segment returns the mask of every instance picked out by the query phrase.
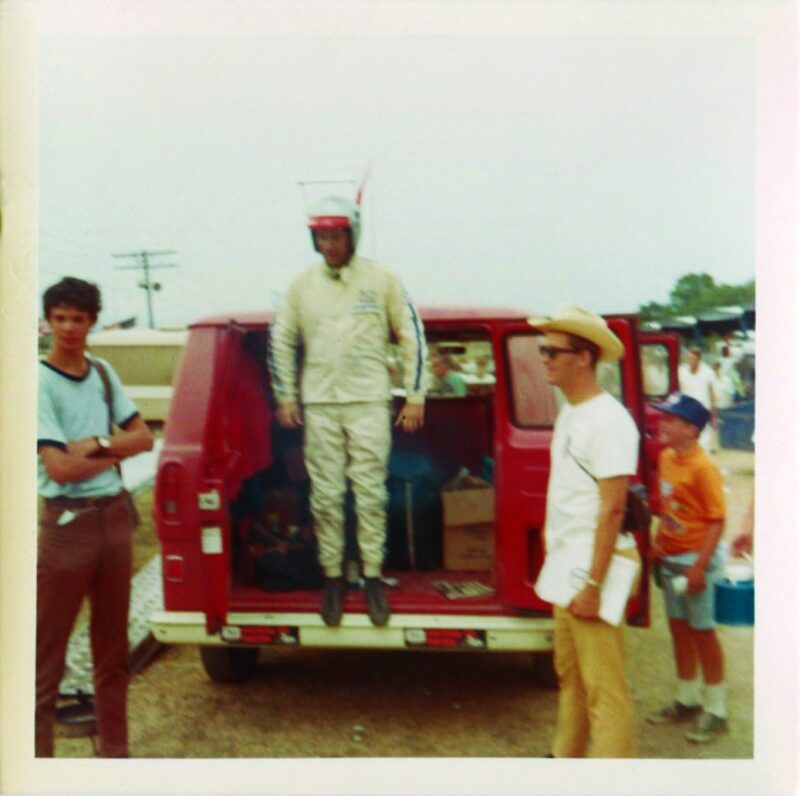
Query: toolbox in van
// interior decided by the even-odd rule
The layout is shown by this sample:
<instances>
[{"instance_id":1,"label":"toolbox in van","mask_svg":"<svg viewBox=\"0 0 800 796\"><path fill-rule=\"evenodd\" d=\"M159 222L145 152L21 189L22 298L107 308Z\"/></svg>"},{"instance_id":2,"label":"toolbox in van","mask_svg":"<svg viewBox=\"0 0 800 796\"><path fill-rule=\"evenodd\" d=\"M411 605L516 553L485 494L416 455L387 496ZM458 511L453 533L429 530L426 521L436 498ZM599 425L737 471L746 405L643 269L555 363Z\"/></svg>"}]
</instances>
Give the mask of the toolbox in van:
<instances>
[{"instance_id":1,"label":"toolbox in van","mask_svg":"<svg viewBox=\"0 0 800 796\"><path fill-rule=\"evenodd\" d=\"M254 523L308 543L310 485L302 461L302 429L286 430L277 425L266 361L271 312L206 318L191 326L176 380L157 471L154 513L161 548L164 606L150 618L155 637L163 643L199 645L207 674L218 680L242 678L254 669L259 646L355 647L549 652L553 637L551 608L532 589L543 560L543 530L552 428L560 398L546 380L536 342L537 332L526 323L526 313L507 309L433 308L420 310L430 351L445 347L467 386L466 396L428 397L423 430L411 435L393 426L393 452L388 477L387 552L384 568L392 614L387 627L372 626L361 589L347 589L342 625L328 628L319 615L322 591L313 587L269 588L259 579L253 535ZM603 365L603 384L624 403L642 431L645 420L639 359L640 336L635 316L613 316L607 322L627 348L622 362ZM648 577L628 603L628 621L639 625L648 622ZM642 447L637 478L649 484L652 443ZM648 528L634 531L643 561L647 561ZM472 480L469 490L448 489L454 478L466 472ZM479 378L473 374L475 361L489 357L492 367ZM394 413L405 401L401 388L394 387Z\"/></svg>"}]
</instances>

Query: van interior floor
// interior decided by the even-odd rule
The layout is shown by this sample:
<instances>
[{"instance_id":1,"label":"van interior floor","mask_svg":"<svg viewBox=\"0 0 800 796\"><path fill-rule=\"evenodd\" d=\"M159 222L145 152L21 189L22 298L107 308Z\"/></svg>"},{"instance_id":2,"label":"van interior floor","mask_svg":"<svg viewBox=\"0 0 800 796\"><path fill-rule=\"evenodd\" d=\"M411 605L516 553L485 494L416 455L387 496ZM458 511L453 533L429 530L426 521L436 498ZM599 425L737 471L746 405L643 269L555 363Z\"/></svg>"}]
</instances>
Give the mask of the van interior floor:
<instances>
[{"instance_id":1,"label":"van interior floor","mask_svg":"<svg viewBox=\"0 0 800 796\"><path fill-rule=\"evenodd\" d=\"M401 572L389 570L383 574L387 583L386 594L394 613L432 612L442 614L493 614L501 609L494 585L494 576L492 571L454 571L446 570ZM232 588L228 607L230 611L265 610L277 612L304 612L318 610L322 597L322 590L301 590L282 592L270 592L252 585L240 586ZM357 587L348 587L345 599L345 611L366 613L366 605L362 590Z\"/></svg>"}]
</instances>

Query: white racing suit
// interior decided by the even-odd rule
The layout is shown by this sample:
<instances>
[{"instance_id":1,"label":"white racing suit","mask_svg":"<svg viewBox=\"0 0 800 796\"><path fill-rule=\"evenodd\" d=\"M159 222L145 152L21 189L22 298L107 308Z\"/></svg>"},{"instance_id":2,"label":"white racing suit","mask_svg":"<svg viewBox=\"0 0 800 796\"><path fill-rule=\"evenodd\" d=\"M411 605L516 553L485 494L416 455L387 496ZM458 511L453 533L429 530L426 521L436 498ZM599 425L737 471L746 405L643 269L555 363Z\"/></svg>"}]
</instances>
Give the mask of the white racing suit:
<instances>
[{"instance_id":1,"label":"white racing suit","mask_svg":"<svg viewBox=\"0 0 800 796\"><path fill-rule=\"evenodd\" d=\"M299 401L303 406L305 436L304 453L312 487L311 504L319 546L320 562L327 577L341 576L344 545L344 499L347 478L352 484L358 520L357 535L365 578L380 576L386 530L386 472L391 443L391 386L388 366L390 337L392 332L402 347L406 400L413 404L424 404L426 348L422 321L398 279L386 267L355 255L348 264L337 271L322 263L308 269L295 279L271 330L268 359L274 393L278 403Z\"/></svg>"}]
</instances>

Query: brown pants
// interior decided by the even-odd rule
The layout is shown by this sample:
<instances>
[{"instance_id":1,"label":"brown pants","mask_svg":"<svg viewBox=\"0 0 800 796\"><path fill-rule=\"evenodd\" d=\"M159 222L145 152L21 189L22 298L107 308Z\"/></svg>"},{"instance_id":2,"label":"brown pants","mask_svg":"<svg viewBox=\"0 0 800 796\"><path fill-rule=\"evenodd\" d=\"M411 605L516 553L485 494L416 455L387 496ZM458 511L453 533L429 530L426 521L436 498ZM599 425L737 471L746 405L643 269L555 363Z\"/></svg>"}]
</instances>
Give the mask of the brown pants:
<instances>
[{"instance_id":1,"label":"brown pants","mask_svg":"<svg viewBox=\"0 0 800 796\"><path fill-rule=\"evenodd\" d=\"M105 499L100 505L81 507L79 503L47 501L40 522L37 585L35 751L37 757L53 757L55 709L60 682L63 678L68 641L84 597L88 596L90 603L90 630L96 710L101 757L128 757L126 706L129 671L128 614L132 568L131 534L134 522L126 496Z\"/></svg>"},{"instance_id":2,"label":"brown pants","mask_svg":"<svg viewBox=\"0 0 800 796\"><path fill-rule=\"evenodd\" d=\"M576 618L563 608L555 607L555 666L560 686L557 724L552 750L555 757L573 758L590 756L600 758L632 758L637 756L636 731L633 705L624 674L623 630L600 620L589 621Z\"/></svg>"},{"instance_id":3,"label":"brown pants","mask_svg":"<svg viewBox=\"0 0 800 796\"><path fill-rule=\"evenodd\" d=\"M625 676L623 626L615 627L599 619L588 621L574 617L566 609L555 606L554 610L555 630L554 661L560 687L557 725L552 748L555 757L633 758L637 756L636 724L633 704ZM638 562L640 557L634 548L618 554ZM632 593L636 592L639 582L638 577L632 588Z\"/></svg>"}]
</instances>

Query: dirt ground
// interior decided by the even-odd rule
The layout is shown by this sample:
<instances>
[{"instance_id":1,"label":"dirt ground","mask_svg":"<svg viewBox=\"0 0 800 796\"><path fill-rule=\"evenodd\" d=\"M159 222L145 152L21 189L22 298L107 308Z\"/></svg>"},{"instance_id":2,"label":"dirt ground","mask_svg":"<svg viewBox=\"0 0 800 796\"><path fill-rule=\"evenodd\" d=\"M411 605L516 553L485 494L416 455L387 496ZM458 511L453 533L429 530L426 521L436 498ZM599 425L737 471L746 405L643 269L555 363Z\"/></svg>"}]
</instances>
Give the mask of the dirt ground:
<instances>
[{"instance_id":1,"label":"dirt ground","mask_svg":"<svg viewBox=\"0 0 800 796\"><path fill-rule=\"evenodd\" d=\"M530 655L432 652L262 649L257 675L247 683L223 685L211 682L204 673L195 647L173 647L165 649L146 669L133 678L130 689L129 717L132 755L142 758L463 757L538 757L546 754L556 715L556 691L536 681ZM672 697L674 677L670 643L659 592L653 588L651 628L627 628L628 674L639 719L640 756L646 758L751 758L753 754L753 627L720 626L719 631L726 658L730 732L707 746L695 746L683 739L684 727L657 728L645 722L644 715ZM724 476L729 512L726 535L735 534L750 498L753 480L753 454L725 449L715 456ZM135 543L136 566L140 567L157 553L158 547L149 521L139 529ZM88 739L60 739L57 744L58 757L86 757L93 753ZM138 498L143 516L149 517L150 493Z\"/></svg>"}]
</instances>

